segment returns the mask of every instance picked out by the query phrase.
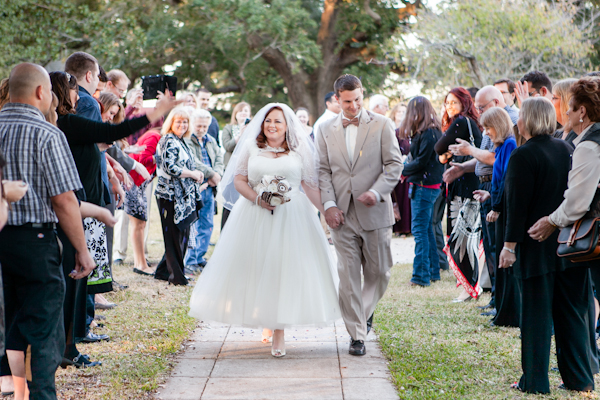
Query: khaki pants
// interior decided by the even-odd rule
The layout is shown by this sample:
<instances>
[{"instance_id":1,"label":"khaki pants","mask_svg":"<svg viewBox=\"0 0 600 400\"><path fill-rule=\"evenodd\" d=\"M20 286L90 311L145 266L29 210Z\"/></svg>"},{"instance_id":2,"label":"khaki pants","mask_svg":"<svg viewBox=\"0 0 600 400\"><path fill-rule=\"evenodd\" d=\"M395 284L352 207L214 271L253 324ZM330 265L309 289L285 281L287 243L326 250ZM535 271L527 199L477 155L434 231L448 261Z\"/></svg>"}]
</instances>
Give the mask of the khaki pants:
<instances>
[{"instance_id":1,"label":"khaki pants","mask_svg":"<svg viewBox=\"0 0 600 400\"><path fill-rule=\"evenodd\" d=\"M390 244L392 233L392 226L370 231L363 230L358 221L354 207L351 201L344 224L331 232L332 237L338 258L338 272L340 280L339 293L339 301L342 314L348 332L354 340L365 340L367 335L366 321L374 311L378 302L384 294L391 275L390 270L393 264ZM361 276L364 276L364 285L361 284Z\"/></svg>"}]
</instances>

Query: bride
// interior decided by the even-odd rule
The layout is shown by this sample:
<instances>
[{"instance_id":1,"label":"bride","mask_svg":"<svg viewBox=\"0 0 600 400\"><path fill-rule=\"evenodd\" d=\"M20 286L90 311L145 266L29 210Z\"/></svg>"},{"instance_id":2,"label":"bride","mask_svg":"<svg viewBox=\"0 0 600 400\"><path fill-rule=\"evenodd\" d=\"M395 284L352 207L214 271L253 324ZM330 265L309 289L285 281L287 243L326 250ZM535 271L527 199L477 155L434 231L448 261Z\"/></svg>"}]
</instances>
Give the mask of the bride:
<instances>
[{"instance_id":1,"label":"bride","mask_svg":"<svg viewBox=\"0 0 600 400\"><path fill-rule=\"evenodd\" d=\"M272 335L272 356L279 357L285 356L284 327L306 325L324 326L340 318L337 290L337 275L327 242L314 207L324 213L318 183L318 154L299 120L287 105L272 102L261 109L246 128L235 150L219 187L219 200L232 211L211 258L198 280L190 300L190 315L198 319L265 329L263 333L263 343Z\"/></svg>"}]
</instances>

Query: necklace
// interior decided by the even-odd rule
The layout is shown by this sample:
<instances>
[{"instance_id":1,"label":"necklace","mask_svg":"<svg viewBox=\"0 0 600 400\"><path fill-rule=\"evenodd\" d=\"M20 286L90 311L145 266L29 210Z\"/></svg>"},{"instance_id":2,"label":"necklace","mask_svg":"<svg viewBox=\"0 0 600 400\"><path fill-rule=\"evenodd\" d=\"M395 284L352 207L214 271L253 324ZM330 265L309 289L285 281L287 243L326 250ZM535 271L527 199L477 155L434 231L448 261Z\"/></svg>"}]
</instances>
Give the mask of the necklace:
<instances>
[{"instance_id":1,"label":"necklace","mask_svg":"<svg viewBox=\"0 0 600 400\"><path fill-rule=\"evenodd\" d=\"M281 153L286 151L285 149L280 147L274 148L268 145L267 144L263 150L264 151L266 151L276 153Z\"/></svg>"}]
</instances>

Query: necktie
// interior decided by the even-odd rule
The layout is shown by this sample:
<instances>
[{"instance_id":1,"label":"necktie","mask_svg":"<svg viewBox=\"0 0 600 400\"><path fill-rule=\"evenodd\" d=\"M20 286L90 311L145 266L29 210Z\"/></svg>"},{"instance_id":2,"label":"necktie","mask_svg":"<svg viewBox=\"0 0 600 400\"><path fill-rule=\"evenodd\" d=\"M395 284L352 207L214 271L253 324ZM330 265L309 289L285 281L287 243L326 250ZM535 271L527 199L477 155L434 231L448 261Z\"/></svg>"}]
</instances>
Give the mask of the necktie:
<instances>
[{"instance_id":1,"label":"necktie","mask_svg":"<svg viewBox=\"0 0 600 400\"><path fill-rule=\"evenodd\" d=\"M342 118L342 124L345 129L349 124L351 124L358 127L359 125L359 121L358 117L355 117L351 120L347 120L349 119Z\"/></svg>"}]
</instances>

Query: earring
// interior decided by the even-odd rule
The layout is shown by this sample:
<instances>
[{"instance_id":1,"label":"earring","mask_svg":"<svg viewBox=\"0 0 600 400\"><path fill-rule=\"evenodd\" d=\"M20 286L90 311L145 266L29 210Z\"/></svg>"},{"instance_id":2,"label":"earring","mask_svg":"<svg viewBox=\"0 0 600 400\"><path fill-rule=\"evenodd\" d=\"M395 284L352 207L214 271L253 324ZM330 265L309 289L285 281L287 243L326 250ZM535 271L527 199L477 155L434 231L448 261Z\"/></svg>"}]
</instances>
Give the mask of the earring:
<instances>
[{"instance_id":1,"label":"earring","mask_svg":"<svg viewBox=\"0 0 600 400\"><path fill-rule=\"evenodd\" d=\"M583 123L583 118L582 120L581 116L579 122L582 123Z\"/></svg>"}]
</instances>

